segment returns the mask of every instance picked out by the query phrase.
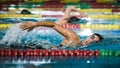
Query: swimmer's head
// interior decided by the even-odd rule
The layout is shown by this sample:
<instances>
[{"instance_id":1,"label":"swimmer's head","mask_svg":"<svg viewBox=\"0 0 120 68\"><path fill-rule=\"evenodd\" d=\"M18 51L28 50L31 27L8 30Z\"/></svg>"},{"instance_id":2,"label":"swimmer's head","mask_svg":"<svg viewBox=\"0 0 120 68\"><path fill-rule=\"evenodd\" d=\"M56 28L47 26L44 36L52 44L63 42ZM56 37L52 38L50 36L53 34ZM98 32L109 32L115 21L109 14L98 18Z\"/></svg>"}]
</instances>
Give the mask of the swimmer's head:
<instances>
[{"instance_id":1,"label":"swimmer's head","mask_svg":"<svg viewBox=\"0 0 120 68\"><path fill-rule=\"evenodd\" d=\"M102 41L104 39L100 34L96 33L94 33L94 34L90 36L85 40L83 41L83 45L86 45L96 43Z\"/></svg>"},{"instance_id":2,"label":"swimmer's head","mask_svg":"<svg viewBox=\"0 0 120 68\"><path fill-rule=\"evenodd\" d=\"M29 10L25 9L23 9L20 14L32 14Z\"/></svg>"},{"instance_id":3,"label":"swimmer's head","mask_svg":"<svg viewBox=\"0 0 120 68\"><path fill-rule=\"evenodd\" d=\"M71 16L68 20L68 23L75 24L86 23L87 21L88 20L82 19L80 19L75 16Z\"/></svg>"}]
</instances>

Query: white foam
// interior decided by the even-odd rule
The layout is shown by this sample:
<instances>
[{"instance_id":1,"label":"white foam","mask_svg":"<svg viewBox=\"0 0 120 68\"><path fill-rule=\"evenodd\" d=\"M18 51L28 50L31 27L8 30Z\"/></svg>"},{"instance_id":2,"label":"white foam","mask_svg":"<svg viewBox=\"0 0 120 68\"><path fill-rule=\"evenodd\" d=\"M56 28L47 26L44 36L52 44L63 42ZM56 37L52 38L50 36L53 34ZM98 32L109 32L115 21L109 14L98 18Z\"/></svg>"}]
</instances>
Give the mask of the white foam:
<instances>
[{"instance_id":1,"label":"white foam","mask_svg":"<svg viewBox=\"0 0 120 68\"><path fill-rule=\"evenodd\" d=\"M44 34L45 36L48 31L50 33L48 30L46 33L46 30L41 30L38 28L36 28L29 32L26 30L24 30L20 29L20 25L21 23L18 24L16 24L10 27L7 31L5 35L2 39L1 41L0 39L0 44L8 45L8 46L12 44L18 45L16 44L18 44L22 45L32 43L36 45L38 45L43 46L43 47L48 49L51 48L50 42L48 38L44 40L45 39L40 38L43 37L44 37ZM36 37L37 36L39 37Z\"/></svg>"},{"instance_id":2,"label":"white foam","mask_svg":"<svg viewBox=\"0 0 120 68\"><path fill-rule=\"evenodd\" d=\"M17 41L19 43L21 43L21 38L26 35L27 31L28 30L24 30L24 32L21 28L20 30L20 25L21 23L17 24L15 24L15 25L10 27L3 38L0 42L0 44L4 44L9 45L16 42Z\"/></svg>"}]
</instances>

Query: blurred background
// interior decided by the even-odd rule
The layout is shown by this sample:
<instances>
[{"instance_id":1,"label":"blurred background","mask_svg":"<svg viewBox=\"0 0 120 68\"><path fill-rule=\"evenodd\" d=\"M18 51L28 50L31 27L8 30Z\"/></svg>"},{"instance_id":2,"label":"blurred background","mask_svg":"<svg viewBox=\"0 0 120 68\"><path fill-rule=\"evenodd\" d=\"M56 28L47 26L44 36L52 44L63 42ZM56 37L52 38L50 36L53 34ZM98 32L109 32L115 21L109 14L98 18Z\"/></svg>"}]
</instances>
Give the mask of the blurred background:
<instances>
[{"instance_id":1,"label":"blurred background","mask_svg":"<svg viewBox=\"0 0 120 68\"><path fill-rule=\"evenodd\" d=\"M60 57L56 56L52 57L39 56L19 57L14 57L0 56L0 64L1 68L51 68L68 68L66 67L75 68L81 67L88 68L119 68L120 60L120 10L120 0L0 0L0 45L1 49L5 46L10 47L10 45L24 45L28 44L36 45L40 45L48 47L50 45L55 46L53 45L57 45L65 38L51 28L49 28L41 27L37 28L30 32L29 33L22 31L18 28L20 23L24 23L28 21L35 22L46 20L54 22L62 17L64 14L65 9L69 6L74 6L80 10L80 11L85 12L88 16L88 18L84 18L88 21L87 23L84 19L83 21L79 21L79 24L75 25L65 25L64 27L72 30L77 33L78 36L83 40L88 36L94 33L98 33L102 35L105 39L100 43L91 45L87 47L79 48L80 49L86 49L91 50L89 49L96 50L100 50L101 52L101 56L97 57L76 57L78 56L70 57L63 57L65 56ZM74 12L70 14L77 16L79 19L79 15ZM110 56L109 53L113 53ZM67 49L72 49L70 48L64 48ZM21 49L20 47L17 48ZM77 48L72 48L75 49Z\"/></svg>"}]
</instances>

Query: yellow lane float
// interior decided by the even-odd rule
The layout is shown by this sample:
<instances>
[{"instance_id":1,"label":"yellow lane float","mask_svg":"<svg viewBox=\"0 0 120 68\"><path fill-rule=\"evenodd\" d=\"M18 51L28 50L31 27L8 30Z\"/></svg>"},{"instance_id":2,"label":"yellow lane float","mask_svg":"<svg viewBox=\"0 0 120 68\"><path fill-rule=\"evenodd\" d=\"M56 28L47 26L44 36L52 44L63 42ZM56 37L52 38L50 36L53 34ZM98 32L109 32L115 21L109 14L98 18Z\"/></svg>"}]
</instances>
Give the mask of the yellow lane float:
<instances>
[{"instance_id":1,"label":"yellow lane float","mask_svg":"<svg viewBox=\"0 0 120 68\"><path fill-rule=\"evenodd\" d=\"M120 30L120 25L114 24L93 24L89 25L83 24L75 24L69 25L71 24L68 25L67 23L66 25L62 25L62 27L69 28L83 29L86 28L98 30ZM0 24L0 29L6 29L15 24Z\"/></svg>"}]
</instances>

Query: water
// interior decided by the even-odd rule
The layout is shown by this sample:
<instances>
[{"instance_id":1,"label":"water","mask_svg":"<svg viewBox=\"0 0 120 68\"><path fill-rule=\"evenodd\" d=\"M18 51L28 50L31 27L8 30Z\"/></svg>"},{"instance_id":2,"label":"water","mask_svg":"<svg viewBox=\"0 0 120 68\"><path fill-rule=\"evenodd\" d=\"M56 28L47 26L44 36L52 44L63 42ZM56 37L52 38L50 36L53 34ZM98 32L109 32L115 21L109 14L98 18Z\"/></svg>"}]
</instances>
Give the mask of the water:
<instances>
[{"instance_id":1,"label":"water","mask_svg":"<svg viewBox=\"0 0 120 68\"><path fill-rule=\"evenodd\" d=\"M0 41L0 44L3 45L9 46L12 45L22 45L20 46L28 44L40 45L46 48L48 48L52 46L53 45L57 45L62 41L63 37L64 36L62 36L54 30L52 28L42 27L38 27L29 32L26 30L24 30L20 29L20 25L21 23L17 24L15 24L15 25L10 27L7 31L3 37ZM51 34L56 33L53 35ZM55 40L60 39L57 41Z\"/></svg>"},{"instance_id":2,"label":"water","mask_svg":"<svg viewBox=\"0 0 120 68\"><path fill-rule=\"evenodd\" d=\"M73 56L66 57L64 56L29 56L27 57L0 57L0 61L4 61L4 65L1 65L2 68L57 68L55 67L60 68L80 68L78 67L87 68L109 68L107 67L114 68L118 68L120 67L119 63L120 59L119 57L105 56L93 57L89 57ZM2 64L1 62L0 64Z\"/></svg>"},{"instance_id":3,"label":"water","mask_svg":"<svg viewBox=\"0 0 120 68\"><path fill-rule=\"evenodd\" d=\"M22 46L27 45L31 45L35 46L39 45L47 49L51 48L53 46L59 45L64 38L63 36L58 33L58 32L51 28L47 27L38 27L34 29L33 30L28 32L29 31L20 29L20 24L22 23L17 23L19 24L16 24L12 26L5 32L4 31L5 35L3 35L1 41L0 39L0 44L3 45L8 46L13 45ZM105 31L97 31L93 30L95 31L92 30L92 32L89 28L89 31L87 30L83 30L85 31L79 30L75 31L76 29L75 30L73 28L73 32L74 30L82 40L83 40L88 36L82 36L80 36L84 34L85 35L85 33L87 34L95 32L99 33L103 35L105 39L99 43L93 44L83 47L77 47L77 49L80 48L80 49L84 48L91 49L109 49L116 50L120 50L120 39L117 34L116 31L110 31L108 32L112 34L112 37L106 34ZM65 49L76 49L76 47L74 48L65 47L67 48ZM88 33L86 33L86 32L90 32ZM82 33L79 33L80 32Z\"/></svg>"},{"instance_id":4,"label":"water","mask_svg":"<svg viewBox=\"0 0 120 68\"><path fill-rule=\"evenodd\" d=\"M97 57L81 56L46 56L30 56L26 57L22 56L17 56L11 57L6 56L4 57L0 57L0 67L3 68L57 68L55 67L60 68L95 68L120 68L120 57L110 56L101 56ZM31 45L35 46L39 45L45 47L43 48L49 49L53 46L60 44L64 37L54 30L54 29L46 27L38 27L29 32L26 30L24 30L24 31L20 29L20 24L22 23L18 23L13 26L12 26L8 29L4 30L0 30L0 45L3 46L8 46L8 47L12 45L22 46L27 45ZM90 49L97 50L95 49L101 50L99 49L112 50L120 50L120 38L119 33L120 35L120 30L93 30L89 29L85 30L75 29L71 29L76 32L81 39L84 40L89 34L94 33L100 33L105 39L99 43L94 43L96 44L89 45L85 47L84 47L71 48L67 47L63 49ZM87 34L84 34L85 33Z\"/></svg>"},{"instance_id":5,"label":"water","mask_svg":"<svg viewBox=\"0 0 120 68\"><path fill-rule=\"evenodd\" d=\"M11 26L7 32L6 33L2 40L0 42L2 44L10 45L11 44L16 43L14 42L21 43L21 41L20 41L22 37L26 35L27 33L27 31L22 31L19 27L20 24L16 24L15 26Z\"/></svg>"}]
</instances>

